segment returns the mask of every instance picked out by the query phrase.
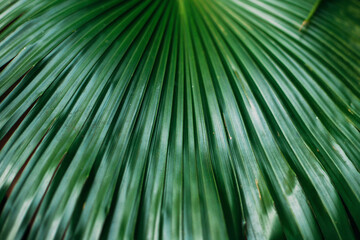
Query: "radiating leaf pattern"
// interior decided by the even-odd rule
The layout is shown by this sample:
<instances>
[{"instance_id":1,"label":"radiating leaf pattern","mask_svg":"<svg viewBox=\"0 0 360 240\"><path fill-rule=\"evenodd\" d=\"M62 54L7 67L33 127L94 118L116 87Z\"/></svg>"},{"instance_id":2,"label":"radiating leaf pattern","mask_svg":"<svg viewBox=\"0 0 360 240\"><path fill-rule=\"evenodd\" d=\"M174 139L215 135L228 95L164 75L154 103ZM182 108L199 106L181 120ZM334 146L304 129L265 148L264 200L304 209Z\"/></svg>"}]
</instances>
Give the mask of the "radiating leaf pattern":
<instances>
[{"instance_id":1,"label":"radiating leaf pattern","mask_svg":"<svg viewBox=\"0 0 360 240\"><path fill-rule=\"evenodd\" d=\"M0 235L2 239L149 239L354 239L359 235L360 222L360 2L356 0L324 0L307 27L300 32L299 27L317 1L263 0L166 0L138 1L107 0L2 0L0 4L0 213Z\"/></svg>"}]
</instances>

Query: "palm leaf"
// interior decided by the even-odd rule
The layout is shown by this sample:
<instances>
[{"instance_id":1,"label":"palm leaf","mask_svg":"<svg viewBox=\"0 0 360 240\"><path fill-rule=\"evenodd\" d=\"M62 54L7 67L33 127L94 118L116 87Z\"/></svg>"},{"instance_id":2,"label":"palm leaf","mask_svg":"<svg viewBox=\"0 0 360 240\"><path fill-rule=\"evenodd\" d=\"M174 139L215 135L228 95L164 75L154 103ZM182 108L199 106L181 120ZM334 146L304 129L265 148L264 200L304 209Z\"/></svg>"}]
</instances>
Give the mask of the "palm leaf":
<instances>
[{"instance_id":1,"label":"palm leaf","mask_svg":"<svg viewBox=\"0 0 360 240\"><path fill-rule=\"evenodd\" d=\"M257 0L251 1L215 0L142 1L54 0L2 0L0 4L0 214L0 239L127 239L131 238L194 239L356 239L360 228L360 24L360 4L357 0L324 1L317 8L318 1ZM301 22L311 18L311 23L300 32Z\"/></svg>"}]
</instances>

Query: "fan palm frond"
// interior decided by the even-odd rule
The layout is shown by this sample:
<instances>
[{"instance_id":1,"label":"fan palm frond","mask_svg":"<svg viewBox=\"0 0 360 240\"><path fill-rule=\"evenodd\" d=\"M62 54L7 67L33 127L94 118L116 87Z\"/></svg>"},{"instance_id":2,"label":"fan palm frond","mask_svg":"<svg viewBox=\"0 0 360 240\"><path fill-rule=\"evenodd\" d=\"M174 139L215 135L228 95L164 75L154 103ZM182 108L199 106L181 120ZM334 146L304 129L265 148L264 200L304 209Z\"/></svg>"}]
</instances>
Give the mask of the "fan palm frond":
<instances>
[{"instance_id":1,"label":"fan palm frond","mask_svg":"<svg viewBox=\"0 0 360 240\"><path fill-rule=\"evenodd\" d=\"M1 239L133 239L282 239L355 239L360 229L360 5L357 0L323 1L305 31L298 31L316 1L260 0L249 1L221 0L133 1L110 0L2 0L0 4L0 231Z\"/></svg>"}]
</instances>

